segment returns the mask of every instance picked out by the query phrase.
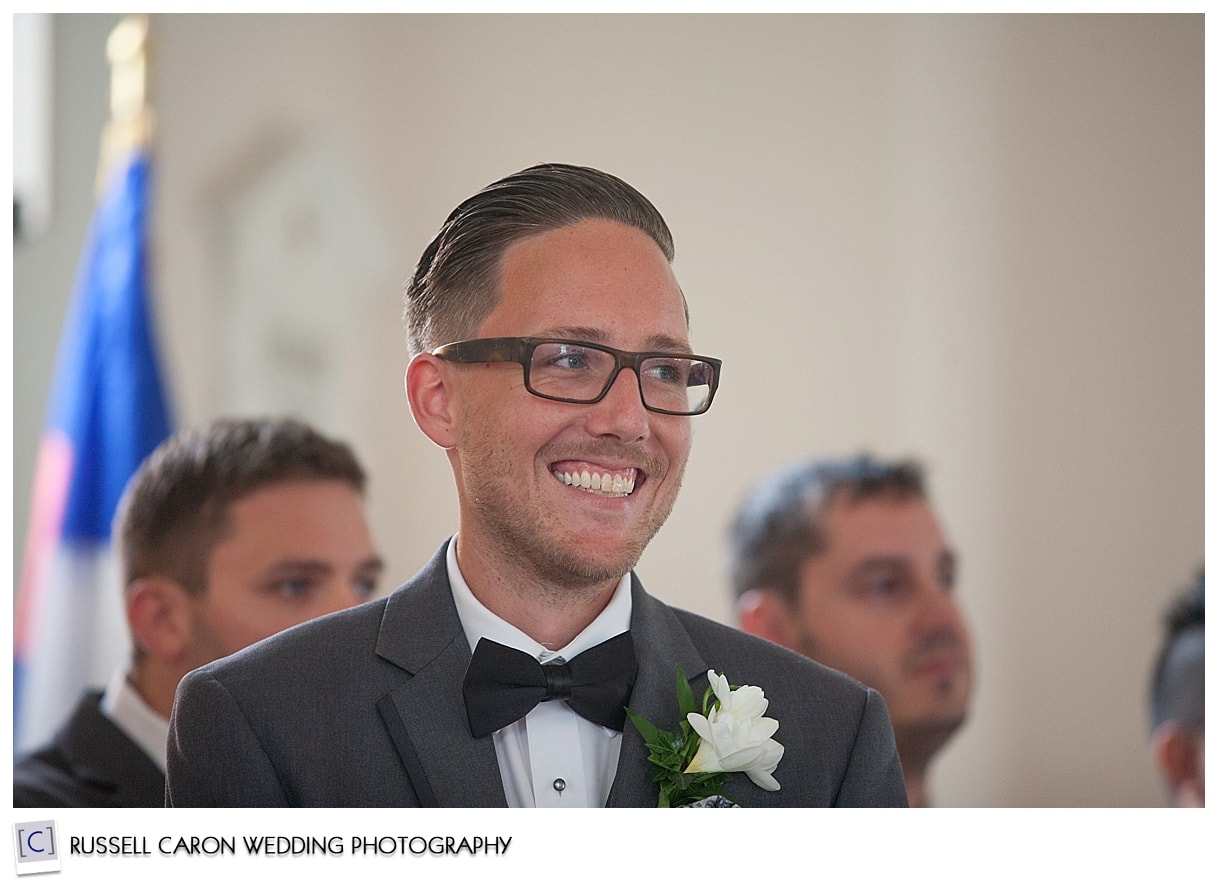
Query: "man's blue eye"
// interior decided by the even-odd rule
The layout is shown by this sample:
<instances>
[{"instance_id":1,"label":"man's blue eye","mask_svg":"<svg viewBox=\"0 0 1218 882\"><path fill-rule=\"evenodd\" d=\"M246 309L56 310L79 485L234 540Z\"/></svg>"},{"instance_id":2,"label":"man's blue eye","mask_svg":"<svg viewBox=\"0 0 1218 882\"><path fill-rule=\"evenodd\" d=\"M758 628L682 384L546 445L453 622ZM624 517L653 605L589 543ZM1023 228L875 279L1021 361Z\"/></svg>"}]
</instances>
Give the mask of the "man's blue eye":
<instances>
[{"instance_id":1,"label":"man's blue eye","mask_svg":"<svg viewBox=\"0 0 1218 882\"><path fill-rule=\"evenodd\" d=\"M674 362L649 362L646 369L648 377L666 383L683 383L687 372L681 369L681 364Z\"/></svg>"},{"instance_id":2,"label":"man's blue eye","mask_svg":"<svg viewBox=\"0 0 1218 882\"><path fill-rule=\"evenodd\" d=\"M578 369L584 366L587 357L582 353L565 353L560 356L551 362L554 366L572 369Z\"/></svg>"},{"instance_id":3,"label":"man's blue eye","mask_svg":"<svg viewBox=\"0 0 1218 882\"><path fill-rule=\"evenodd\" d=\"M867 596L884 600L889 600L906 595L910 589L911 583L904 577L895 574L890 576L877 575L866 579L861 583L861 589Z\"/></svg>"},{"instance_id":4,"label":"man's blue eye","mask_svg":"<svg viewBox=\"0 0 1218 882\"><path fill-rule=\"evenodd\" d=\"M310 583L305 579L286 579L277 583L275 587L276 593L286 598L295 598L300 597L307 593L310 587Z\"/></svg>"}]
</instances>

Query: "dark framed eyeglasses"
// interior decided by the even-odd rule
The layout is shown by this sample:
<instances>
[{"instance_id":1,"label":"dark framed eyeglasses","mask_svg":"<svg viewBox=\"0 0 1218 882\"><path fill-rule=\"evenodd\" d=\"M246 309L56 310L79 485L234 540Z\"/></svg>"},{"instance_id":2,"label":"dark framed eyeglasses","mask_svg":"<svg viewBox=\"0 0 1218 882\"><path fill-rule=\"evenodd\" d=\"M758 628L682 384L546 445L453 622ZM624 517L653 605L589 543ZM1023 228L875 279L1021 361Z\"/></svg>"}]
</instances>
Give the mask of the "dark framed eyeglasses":
<instances>
[{"instance_id":1,"label":"dark framed eyeglasses","mask_svg":"<svg viewBox=\"0 0 1218 882\"><path fill-rule=\"evenodd\" d=\"M641 400L645 408L656 413L688 416L702 413L709 409L718 385L722 362L718 359L690 354L624 351L595 343L547 338L508 337L474 339L446 344L431 351L434 356L454 363L483 363L516 362L523 366L525 387L531 393L542 398L561 402L590 404L602 400L624 368L636 373Z\"/></svg>"}]
</instances>

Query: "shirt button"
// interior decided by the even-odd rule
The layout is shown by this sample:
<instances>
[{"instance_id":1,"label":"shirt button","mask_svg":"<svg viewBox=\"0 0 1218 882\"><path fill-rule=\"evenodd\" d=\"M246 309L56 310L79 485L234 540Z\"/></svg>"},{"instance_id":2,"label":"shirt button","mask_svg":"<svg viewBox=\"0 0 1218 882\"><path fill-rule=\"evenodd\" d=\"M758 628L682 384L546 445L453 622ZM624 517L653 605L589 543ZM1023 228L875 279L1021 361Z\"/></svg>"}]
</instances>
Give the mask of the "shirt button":
<instances>
[{"instance_id":1,"label":"shirt button","mask_svg":"<svg viewBox=\"0 0 1218 882\"><path fill-rule=\"evenodd\" d=\"M555 791L561 794L566 788L567 784L563 778L559 777L552 782L552 786Z\"/></svg>"}]
</instances>

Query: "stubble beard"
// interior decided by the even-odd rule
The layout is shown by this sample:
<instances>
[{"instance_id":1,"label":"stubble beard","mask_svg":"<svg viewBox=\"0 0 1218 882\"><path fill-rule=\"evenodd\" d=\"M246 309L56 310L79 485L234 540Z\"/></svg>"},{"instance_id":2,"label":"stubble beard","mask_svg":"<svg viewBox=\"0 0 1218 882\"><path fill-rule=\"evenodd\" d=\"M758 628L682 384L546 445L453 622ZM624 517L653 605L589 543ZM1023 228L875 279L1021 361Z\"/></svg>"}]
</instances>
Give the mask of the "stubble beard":
<instances>
[{"instance_id":1,"label":"stubble beard","mask_svg":"<svg viewBox=\"0 0 1218 882\"><path fill-rule=\"evenodd\" d=\"M893 718L892 722L899 752L904 763L927 765L963 725L967 718L971 684L971 673L967 667L955 678L941 680L929 685L934 694L928 697L922 692L914 700L930 706L917 713ZM925 689L926 684L910 684L907 688Z\"/></svg>"},{"instance_id":2,"label":"stubble beard","mask_svg":"<svg viewBox=\"0 0 1218 882\"><path fill-rule=\"evenodd\" d=\"M464 470L467 496L472 510L484 533L500 555L522 571L533 574L538 581L534 589L555 594L554 600L569 599L619 580L636 565L646 547L671 513L683 478L683 470L669 472L665 479L672 484L666 498L658 498L636 529L624 536L616 551L590 556L587 548L580 548L578 539L566 531L561 512L553 509L534 491L523 503L510 486L510 470L497 466L506 459L496 455L493 447L484 455L468 459ZM580 493L578 489L563 487L561 492Z\"/></svg>"},{"instance_id":3,"label":"stubble beard","mask_svg":"<svg viewBox=\"0 0 1218 882\"><path fill-rule=\"evenodd\" d=\"M902 762L906 767L925 768L931 759L951 738L966 721L969 696L970 674L964 673L963 694L955 705L944 710L931 710L912 716L904 716L897 695L884 695ZM817 660L823 659L817 640L801 625L794 649L804 655ZM937 687L948 694L957 688L950 684L944 684ZM850 676L860 679L857 671ZM872 688L878 688L872 683L864 683Z\"/></svg>"}]
</instances>

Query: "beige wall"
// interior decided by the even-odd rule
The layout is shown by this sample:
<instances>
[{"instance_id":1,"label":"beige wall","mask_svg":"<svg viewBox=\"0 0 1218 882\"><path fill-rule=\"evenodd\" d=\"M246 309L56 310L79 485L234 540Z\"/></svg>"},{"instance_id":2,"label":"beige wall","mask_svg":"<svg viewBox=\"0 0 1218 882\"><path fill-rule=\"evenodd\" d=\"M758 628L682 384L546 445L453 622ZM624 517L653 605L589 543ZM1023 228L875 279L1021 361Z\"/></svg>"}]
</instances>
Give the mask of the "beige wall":
<instances>
[{"instance_id":1,"label":"beige wall","mask_svg":"<svg viewBox=\"0 0 1218 882\"><path fill-rule=\"evenodd\" d=\"M397 318L400 288L428 238L456 202L490 180L543 159L598 165L636 184L666 214L677 239L676 270L692 307L694 347L726 361L716 408L700 419L682 500L638 568L653 594L721 620L731 618L719 546L733 506L754 479L799 455L862 451L923 458L938 506L963 559L961 597L979 643L979 686L973 718L933 770L936 801L948 806L1162 805L1146 755L1144 691L1161 608L1203 560L1203 18L1198 16L662 16L154 17L156 104L160 118L155 212L157 309L181 422L238 410L292 408L354 442L371 469L373 524L395 582L408 577L456 524L448 466L412 425L400 385L406 357ZM33 457L66 290L82 233L105 100L104 40L113 16L58 19L60 94L60 211L51 237L15 251L15 531L20 548Z\"/></svg>"}]
</instances>

